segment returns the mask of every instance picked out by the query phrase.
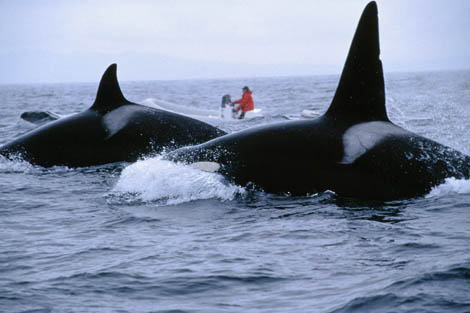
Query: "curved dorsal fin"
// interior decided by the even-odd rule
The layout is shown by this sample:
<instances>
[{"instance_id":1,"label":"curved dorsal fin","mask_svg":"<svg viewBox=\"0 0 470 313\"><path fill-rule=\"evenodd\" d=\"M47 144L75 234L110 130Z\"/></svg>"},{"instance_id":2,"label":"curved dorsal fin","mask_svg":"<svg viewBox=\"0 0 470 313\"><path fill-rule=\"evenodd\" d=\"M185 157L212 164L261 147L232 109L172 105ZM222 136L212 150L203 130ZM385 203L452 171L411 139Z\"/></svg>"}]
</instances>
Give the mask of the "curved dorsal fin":
<instances>
[{"instance_id":1,"label":"curved dorsal fin","mask_svg":"<svg viewBox=\"0 0 470 313\"><path fill-rule=\"evenodd\" d=\"M97 110L101 112L108 112L120 106L132 103L127 100L123 95L120 88L117 78L117 64L111 64L107 69L103 75L100 82L98 89L96 98L94 103L91 108L92 109Z\"/></svg>"},{"instance_id":2,"label":"curved dorsal fin","mask_svg":"<svg viewBox=\"0 0 470 313\"><path fill-rule=\"evenodd\" d=\"M371 121L389 121L386 113L384 83L382 64L379 58L380 53L379 40L377 8L376 2L372 1L366 7L363 12L356 30L344 67L335 95L329 108L325 115L336 119L338 117L350 119L356 122Z\"/></svg>"}]
</instances>

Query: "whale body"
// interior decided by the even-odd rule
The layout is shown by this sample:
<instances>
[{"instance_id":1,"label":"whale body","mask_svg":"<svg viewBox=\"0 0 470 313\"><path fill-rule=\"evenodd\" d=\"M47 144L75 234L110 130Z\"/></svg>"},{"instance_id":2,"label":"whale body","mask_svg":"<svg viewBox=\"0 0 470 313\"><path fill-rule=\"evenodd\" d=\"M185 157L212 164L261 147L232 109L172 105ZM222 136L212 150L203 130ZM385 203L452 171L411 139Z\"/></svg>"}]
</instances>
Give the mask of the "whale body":
<instances>
[{"instance_id":1,"label":"whale body","mask_svg":"<svg viewBox=\"0 0 470 313\"><path fill-rule=\"evenodd\" d=\"M222 130L200 121L174 113L133 103L124 98L118 83L116 72L117 65L112 63L104 73L99 86L95 102L88 110L50 122L0 147L0 154L8 158L20 158L34 164L46 167L61 165L72 167L90 166L122 161L132 162L145 155L160 152L164 149L173 149L186 145L201 143L225 134Z\"/></svg>"},{"instance_id":2,"label":"whale body","mask_svg":"<svg viewBox=\"0 0 470 313\"><path fill-rule=\"evenodd\" d=\"M397 126L389 120L386 110L383 72L380 58L377 7L375 2L371 2L365 8L358 25L335 94L327 111L315 120L291 121L253 128L220 137L199 145L179 149L167 154L166 159L192 164L196 168L219 172L235 183L244 186L251 183L265 191L277 193L306 194L330 190L342 196L366 199L388 200L414 197L426 194L432 187L442 183L449 177L470 178L470 157L462 153Z\"/></svg>"}]
</instances>

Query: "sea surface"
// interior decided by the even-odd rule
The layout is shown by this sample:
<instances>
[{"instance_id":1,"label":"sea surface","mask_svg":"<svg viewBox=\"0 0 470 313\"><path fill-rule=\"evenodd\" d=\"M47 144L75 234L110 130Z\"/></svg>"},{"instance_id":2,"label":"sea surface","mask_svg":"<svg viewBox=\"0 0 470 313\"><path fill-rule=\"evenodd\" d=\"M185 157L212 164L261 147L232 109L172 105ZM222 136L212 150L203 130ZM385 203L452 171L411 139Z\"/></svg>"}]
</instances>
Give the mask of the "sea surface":
<instances>
[{"instance_id":1,"label":"sea surface","mask_svg":"<svg viewBox=\"0 0 470 313\"><path fill-rule=\"evenodd\" d=\"M424 197L392 202L369 202L340 197L331 192L298 197L257 192L229 184L220 176L164 161L154 157L131 163L120 163L73 169L65 167L41 168L22 161L10 161L0 158L0 312L363 312L470 312L470 181L450 179ZM123 93L131 101L141 103L153 98L191 107L218 110L222 95L230 93L234 99L241 95L241 87L247 85L252 89L256 107L262 109L264 117L241 121L229 121L209 117L204 120L231 132L262 124L301 118L302 109L310 109L322 114L327 108L336 88L338 75L326 76L210 80L121 82ZM390 73L385 76L387 108L391 120L400 126L470 154L470 71L448 72ZM94 83L14 85L0 85L0 145L36 127L18 117L24 111L47 110L66 115L85 110L93 103L98 84Z\"/></svg>"}]
</instances>

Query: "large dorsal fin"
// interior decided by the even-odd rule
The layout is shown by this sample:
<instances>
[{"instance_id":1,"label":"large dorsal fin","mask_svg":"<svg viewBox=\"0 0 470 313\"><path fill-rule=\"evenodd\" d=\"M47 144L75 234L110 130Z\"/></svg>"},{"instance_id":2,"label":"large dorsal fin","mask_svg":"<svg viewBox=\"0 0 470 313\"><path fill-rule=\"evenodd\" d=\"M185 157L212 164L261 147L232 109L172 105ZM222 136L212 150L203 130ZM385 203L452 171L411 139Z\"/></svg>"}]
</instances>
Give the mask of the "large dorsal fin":
<instances>
[{"instance_id":1,"label":"large dorsal fin","mask_svg":"<svg viewBox=\"0 0 470 313\"><path fill-rule=\"evenodd\" d=\"M384 83L382 64L379 58L380 53L379 40L377 8L376 2L372 1L366 7L363 12L355 33L343 70L335 95L329 108L325 115L334 118L344 118L349 119L355 122L376 121L389 121L386 113Z\"/></svg>"},{"instance_id":2,"label":"large dorsal fin","mask_svg":"<svg viewBox=\"0 0 470 313\"><path fill-rule=\"evenodd\" d=\"M91 108L92 109L97 110L101 112L108 112L120 106L132 103L127 100L123 95L120 88L117 78L117 64L111 64L102 76L95 101Z\"/></svg>"}]
</instances>

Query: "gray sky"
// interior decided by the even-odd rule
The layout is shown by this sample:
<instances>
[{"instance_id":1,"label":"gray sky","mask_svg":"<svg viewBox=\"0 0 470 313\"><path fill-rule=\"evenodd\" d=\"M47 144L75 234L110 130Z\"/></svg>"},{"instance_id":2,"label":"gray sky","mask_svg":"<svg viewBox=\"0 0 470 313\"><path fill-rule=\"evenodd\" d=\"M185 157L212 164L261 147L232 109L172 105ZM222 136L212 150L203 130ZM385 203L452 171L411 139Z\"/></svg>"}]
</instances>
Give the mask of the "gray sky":
<instances>
[{"instance_id":1,"label":"gray sky","mask_svg":"<svg viewBox=\"0 0 470 313\"><path fill-rule=\"evenodd\" d=\"M171 0L104 1L0 0L0 83L98 81L109 63L118 63L118 74L121 80L139 80L330 74L340 74L353 35L361 13L368 1L358 0L290 0L286 1L268 0ZM381 58L386 72L452 69L470 69L470 0L378 0L381 47Z\"/></svg>"}]
</instances>

